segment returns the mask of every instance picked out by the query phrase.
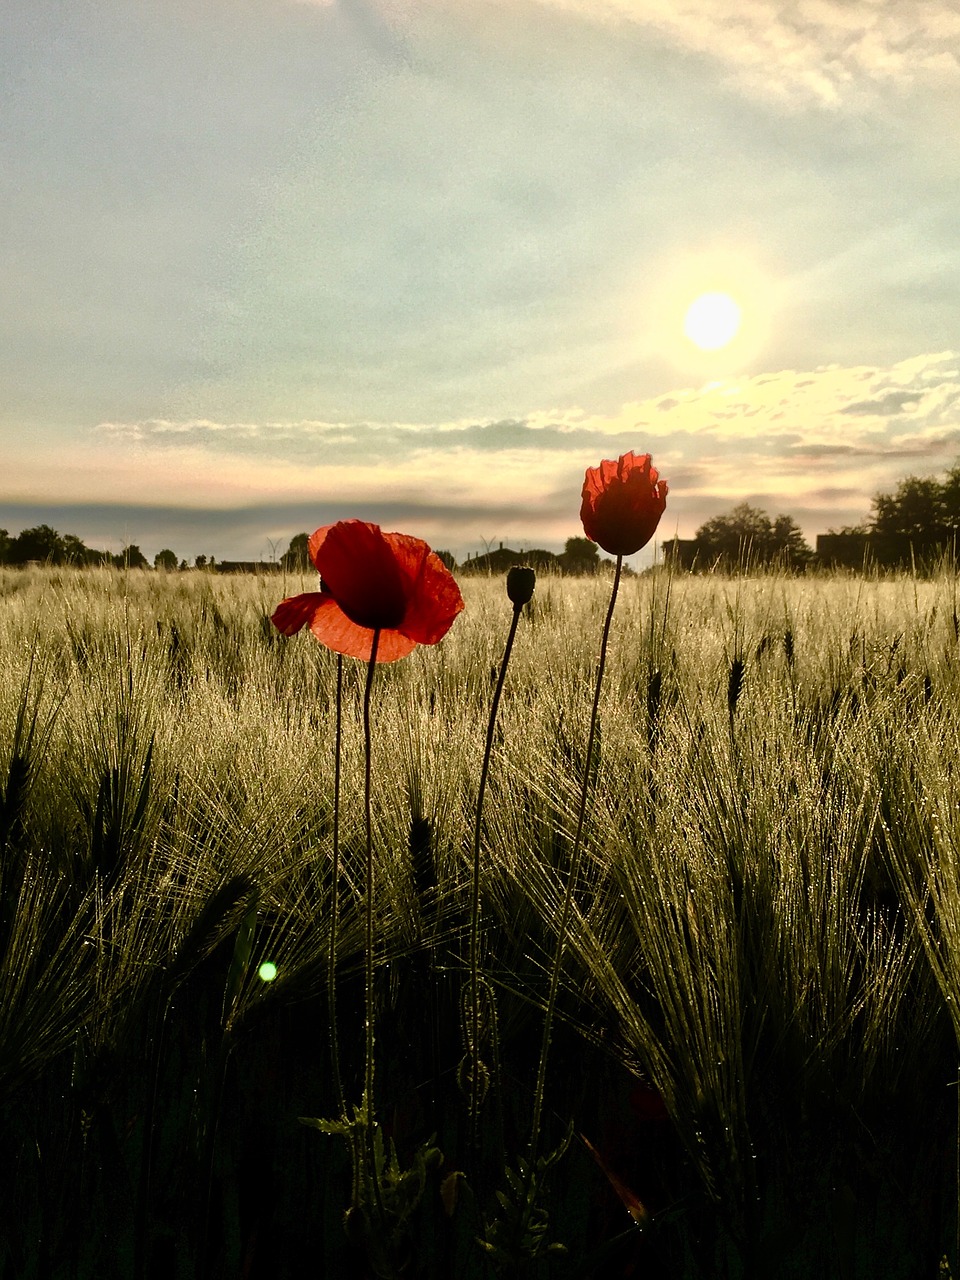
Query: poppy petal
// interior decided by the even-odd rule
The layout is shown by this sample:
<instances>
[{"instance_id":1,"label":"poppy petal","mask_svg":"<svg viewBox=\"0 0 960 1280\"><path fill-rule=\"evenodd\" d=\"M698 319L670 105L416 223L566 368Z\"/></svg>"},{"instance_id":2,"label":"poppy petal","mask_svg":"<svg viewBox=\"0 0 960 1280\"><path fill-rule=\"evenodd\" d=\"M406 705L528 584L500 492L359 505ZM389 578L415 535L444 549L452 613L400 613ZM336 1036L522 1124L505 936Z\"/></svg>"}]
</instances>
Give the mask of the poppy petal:
<instances>
[{"instance_id":1,"label":"poppy petal","mask_svg":"<svg viewBox=\"0 0 960 1280\"><path fill-rule=\"evenodd\" d=\"M420 539L400 533L385 533L384 538L394 555L407 600L406 613L398 630L419 644L435 644L444 636L465 605L457 583L440 558Z\"/></svg>"},{"instance_id":2,"label":"poppy petal","mask_svg":"<svg viewBox=\"0 0 960 1280\"><path fill-rule=\"evenodd\" d=\"M404 585L392 550L378 526L358 520L348 520L330 526L316 548L314 563L321 575L325 589L329 591L347 617L361 627L388 629L395 628L403 622L406 608Z\"/></svg>"},{"instance_id":3,"label":"poppy petal","mask_svg":"<svg viewBox=\"0 0 960 1280\"><path fill-rule=\"evenodd\" d=\"M307 547L309 557L315 568L317 566L317 555L327 535L334 525L327 525L318 529L309 537Z\"/></svg>"},{"instance_id":4,"label":"poppy petal","mask_svg":"<svg viewBox=\"0 0 960 1280\"><path fill-rule=\"evenodd\" d=\"M638 1225L643 1226L649 1219L650 1215L645 1206L636 1194L612 1169L601 1154L582 1133L581 1139L608 1180L613 1189L632 1218Z\"/></svg>"},{"instance_id":5,"label":"poppy petal","mask_svg":"<svg viewBox=\"0 0 960 1280\"><path fill-rule=\"evenodd\" d=\"M324 600L324 593L310 592L287 598L280 602L271 617L272 622L283 635L292 636L311 623L313 616Z\"/></svg>"},{"instance_id":6,"label":"poppy petal","mask_svg":"<svg viewBox=\"0 0 960 1280\"><path fill-rule=\"evenodd\" d=\"M608 460L602 460L598 468L587 468L582 495L585 501L589 498L591 505L595 505L596 501L618 477L618 469L624 459L635 457L631 452L618 461Z\"/></svg>"},{"instance_id":7,"label":"poppy petal","mask_svg":"<svg viewBox=\"0 0 960 1280\"><path fill-rule=\"evenodd\" d=\"M309 629L318 640L333 651L368 662L370 658L374 630L358 625L346 615L332 595L325 592L322 596L322 603L314 610ZM409 654L416 646L416 642L392 629L382 629L378 643L377 662L392 662Z\"/></svg>"}]
</instances>

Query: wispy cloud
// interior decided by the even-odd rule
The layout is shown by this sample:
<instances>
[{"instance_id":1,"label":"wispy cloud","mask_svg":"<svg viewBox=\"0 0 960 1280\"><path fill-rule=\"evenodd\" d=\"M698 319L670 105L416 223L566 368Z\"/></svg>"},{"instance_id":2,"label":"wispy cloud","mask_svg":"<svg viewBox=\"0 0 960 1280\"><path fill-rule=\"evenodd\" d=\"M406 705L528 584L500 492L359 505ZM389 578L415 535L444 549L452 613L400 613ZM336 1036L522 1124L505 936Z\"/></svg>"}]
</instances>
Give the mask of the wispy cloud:
<instances>
[{"instance_id":1,"label":"wispy cloud","mask_svg":"<svg viewBox=\"0 0 960 1280\"><path fill-rule=\"evenodd\" d=\"M540 0L544 3L605 21L621 21L654 30L669 41L725 63L739 84L754 93L786 99L797 95L834 105L862 92L869 85L960 79L960 12L950 0L804 0L789 4L776 0Z\"/></svg>"},{"instance_id":2,"label":"wispy cloud","mask_svg":"<svg viewBox=\"0 0 960 1280\"><path fill-rule=\"evenodd\" d=\"M353 515L411 531L462 557L491 540L558 548L578 531L579 494L585 467L629 449L651 452L671 488L662 534L691 536L703 521L742 500L796 518L808 536L867 517L874 494L891 490L906 474L940 474L960 456L960 351L913 356L886 367L859 366L780 371L668 393L629 404L613 414L590 414L578 409L545 409L521 419L448 421L429 423L171 420L109 421L90 431L65 472L52 446L13 449L2 522L8 529L45 520L94 544L137 540L150 555L165 544L192 555L201 550L221 558L262 556L269 540L282 542L300 530ZM102 503L104 490L123 495L124 506ZM57 496L50 496L49 475L58 474Z\"/></svg>"},{"instance_id":3,"label":"wispy cloud","mask_svg":"<svg viewBox=\"0 0 960 1280\"><path fill-rule=\"evenodd\" d=\"M960 424L960 352L945 351L908 358L885 368L828 366L810 371L785 370L687 388L628 404L615 414L588 414L579 409L548 409L520 419L415 423L291 421L283 422L219 422L203 419L177 422L159 419L131 422L102 422L93 435L124 445L255 452L263 457L284 460L307 454L319 465L360 457L372 465L391 462L394 449L408 456L535 450L573 452L638 435L666 442L676 438L757 443L768 439L780 453L787 449L835 446L837 434L842 432L844 449L883 458L893 451L893 441Z\"/></svg>"},{"instance_id":4,"label":"wispy cloud","mask_svg":"<svg viewBox=\"0 0 960 1280\"><path fill-rule=\"evenodd\" d=\"M892 488L905 474L941 472L960 452L960 353L951 351L914 356L889 366L831 366L808 371L787 370L689 388L628 404L615 414L589 414L578 409L544 410L521 419L427 423L236 422L188 421L104 422L92 434L90 445L122 466L135 456L156 498L171 501L186 473L194 477L189 504L223 505L260 502L266 492L276 501L316 502L318 515L331 504L353 504L357 512L375 519L388 502L414 511L430 504L437 535L461 548L497 529L507 536L557 543L576 531L576 499L585 466L629 449L650 450L671 484L671 523L687 536L708 516L742 499L795 515L811 537L830 526L862 519L874 493ZM491 513L486 528L479 513Z\"/></svg>"}]
</instances>

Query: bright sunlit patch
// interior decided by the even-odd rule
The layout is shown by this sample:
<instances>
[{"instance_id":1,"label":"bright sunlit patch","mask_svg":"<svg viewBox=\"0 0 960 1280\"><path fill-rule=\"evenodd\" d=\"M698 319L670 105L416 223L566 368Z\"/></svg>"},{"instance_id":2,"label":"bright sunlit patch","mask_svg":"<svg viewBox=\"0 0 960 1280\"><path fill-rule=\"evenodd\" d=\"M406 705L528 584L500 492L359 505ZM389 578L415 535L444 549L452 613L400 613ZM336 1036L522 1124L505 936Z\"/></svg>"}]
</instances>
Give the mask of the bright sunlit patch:
<instances>
[{"instance_id":1,"label":"bright sunlit patch","mask_svg":"<svg viewBox=\"0 0 960 1280\"><path fill-rule=\"evenodd\" d=\"M656 268L627 281L625 288L625 316L638 327L631 336L644 352L668 362L691 385L701 386L710 379L735 377L744 372L754 372L765 362L765 349L776 332L776 320L789 296L780 266L774 262L761 262L748 247L731 242L695 249L685 245L674 255L666 256ZM635 292L640 300L635 305L627 301Z\"/></svg>"},{"instance_id":2,"label":"bright sunlit patch","mask_svg":"<svg viewBox=\"0 0 960 1280\"><path fill-rule=\"evenodd\" d=\"M700 295L688 307L684 320L684 332L688 339L705 352L718 350L730 343L739 331L741 319L741 308L729 294L722 292L708 292Z\"/></svg>"},{"instance_id":3,"label":"bright sunlit patch","mask_svg":"<svg viewBox=\"0 0 960 1280\"><path fill-rule=\"evenodd\" d=\"M277 966L272 962L267 961L261 964L258 971L259 977L266 982L272 982L277 976Z\"/></svg>"}]
</instances>

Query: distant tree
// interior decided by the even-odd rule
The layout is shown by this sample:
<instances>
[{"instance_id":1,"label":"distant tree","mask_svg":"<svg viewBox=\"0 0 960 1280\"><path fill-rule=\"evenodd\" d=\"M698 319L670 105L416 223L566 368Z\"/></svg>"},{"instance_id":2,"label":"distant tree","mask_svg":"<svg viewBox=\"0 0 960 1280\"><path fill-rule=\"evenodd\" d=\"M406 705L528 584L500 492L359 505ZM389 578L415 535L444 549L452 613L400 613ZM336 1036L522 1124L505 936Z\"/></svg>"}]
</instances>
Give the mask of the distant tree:
<instances>
[{"instance_id":1,"label":"distant tree","mask_svg":"<svg viewBox=\"0 0 960 1280\"><path fill-rule=\"evenodd\" d=\"M444 565L450 572L455 572L458 566L455 558L451 552L447 550L439 550L435 553Z\"/></svg>"},{"instance_id":2,"label":"distant tree","mask_svg":"<svg viewBox=\"0 0 960 1280\"><path fill-rule=\"evenodd\" d=\"M805 540L801 529L789 515L778 515L773 522L771 547L772 555L783 562L787 568L800 568L809 563L813 555L812 550Z\"/></svg>"},{"instance_id":3,"label":"distant tree","mask_svg":"<svg viewBox=\"0 0 960 1280\"><path fill-rule=\"evenodd\" d=\"M533 568L539 573L543 573L558 569L562 557L546 549L540 548L529 548L522 552L517 562L524 566Z\"/></svg>"},{"instance_id":4,"label":"distant tree","mask_svg":"<svg viewBox=\"0 0 960 1280\"><path fill-rule=\"evenodd\" d=\"M124 569L146 569L150 567L149 563L137 544L130 544L114 557L114 563L117 568Z\"/></svg>"},{"instance_id":5,"label":"distant tree","mask_svg":"<svg viewBox=\"0 0 960 1280\"><path fill-rule=\"evenodd\" d=\"M899 540L922 547L946 540L948 526L946 485L941 485L936 479L911 476L901 481L894 494L877 494L873 500L872 532L878 539ZM956 491L960 490L960 476L948 480L951 502Z\"/></svg>"},{"instance_id":6,"label":"distant tree","mask_svg":"<svg viewBox=\"0 0 960 1280\"><path fill-rule=\"evenodd\" d=\"M64 541L56 530L44 524L23 531L12 541L8 554L10 563L22 565L32 561L39 561L54 564L63 563L65 554Z\"/></svg>"},{"instance_id":7,"label":"distant tree","mask_svg":"<svg viewBox=\"0 0 960 1280\"><path fill-rule=\"evenodd\" d=\"M195 557L195 567L199 569L204 569L207 565L207 556L202 554Z\"/></svg>"},{"instance_id":8,"label":"distant tree","mask_svg":"<svg viewBox=\"0 0 960 1280\"><path fill-rule=\"evenodd\" d=\"M101 565L113 563L114 559L109 552L88 547L75 535L68 534L63 536L64 552L64 559L66 563L78 566Z\"/></svg>"},{"instance_id":9,"label":"distant tree","mask_svg":"<svg viewBox=\"0 0 960 1280\"><path fill-rule=\"evenodd\" d=\"M154 558L154 569L169 572L175 572L178 568L178 559L175 553L169 549L163 549L158 552Z\"/></svg>"},{"instance_id":10,"label":"distant tree","mask_svg":"<svg viewBox=\"0 0 960 1280\"><path fill-rule=\"evenodd\" d=\"M942 516L945 527L952 539L957 539L960 534L960 463L956 463L947 473L941 489Z\"/></svg>"},{"instance_id":11,"label":"distant tree","mask_svg":"<svg viewBox=\"0 0 960 1280\"><path fill-rule=\"evenodd\" d=\"M79 537L71 534L63 535L63 551L65 563L80 565L87 564L91 553Z\"/></svg>"},{"instance_id":12,"label":"distant tree","mask_svg":"<svg viewBox=\"0 0 960 1280\"><path fill-rule=\"evenodd\" d=\"M585 537L578 536L567 539L565 543L564 551L558 559L562 572L572 574L597 574L600 565L599 556L599 549L596 543Z\"/></svg>"},{"instance_id":13,"label":"distant tree","mask_svg":"<svg viewBox=\"0 0 960 1280\"><path fill-rule=\"evenodd\" d=\"M308 551L308 540L309 536L305 531L293 537L286 552L281 557L281 563L284 568L290 571L305 571L311 567Z\"/></svg>"},{"instance_id":14,"label":"distant tree","mask_svg":"<svg viewBox=\"0 0 960 1280\"><path fill-rule=\"evenodd\" d=\"M0 564L7 563L12 542L6 529L0 529Z\"/></svg>"},{"instance_id":15,"label":"distant tree","mask_svg":"<svg viewBox=\"0 0 960 1280\"><path fill-rule=\"evenodd\" d=\"M773 538L773 525L768 515L763 511L744 502L734 507L728 514L716 516L705 522L697 531L695 536L700 547L702 559L709 561L722 560L732 563L748 557L763 561L769 559Z\"/></svg>"},{"instance_id":16,"label":"distant tree","mask_svg":"<svg viewBox=\"0 0 960 1280\"><path fill-rule=\"evenodd\" d=\"M778 558L792 568L802 567L811 559L812 552L795 521L788 515L779 515L772 521L766 512L743 501L727 514L714 517L703 524L696 533L701 562L722 561L729 565L746 560L767 565Z\"/></svg>"},{"instance_id":17,"label":"distant tree","mask_svg":"<svg viewBox=\"0 0 960 1280\"><path fill-rule=\"evenodd\" d=\"M827 536L866 536L869 532L869 525L867 521L862 521L855 525L847 525L843 526L839 529L830 528L827 532Z\"/></svg>"}]
</instances>

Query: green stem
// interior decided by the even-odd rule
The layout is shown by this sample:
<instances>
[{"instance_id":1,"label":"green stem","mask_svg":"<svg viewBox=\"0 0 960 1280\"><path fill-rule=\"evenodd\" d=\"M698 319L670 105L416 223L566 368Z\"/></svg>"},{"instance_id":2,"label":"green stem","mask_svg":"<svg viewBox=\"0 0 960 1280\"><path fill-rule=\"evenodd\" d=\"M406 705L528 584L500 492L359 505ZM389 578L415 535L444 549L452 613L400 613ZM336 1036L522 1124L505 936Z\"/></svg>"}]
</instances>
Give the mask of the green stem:
<instances>
[{"instance_id":1,"label":"green stem","mask_svg":"<svg viewBox=\"0 0 960 1280\"><path fill-rule=\"evenodd\" d=\"M341 751L342 735L342 710L343 656L338 653L337 658L335 721L335 751L333 837L330 940L328 958L328 1003L330 1027L330 1043L334 1081L340 1115L344 1120L347 1115L347 1107L341 1072L336 1009L336 975L339 920L340 830Z\"/></svg>"},{"instance_id":2,"label":"green stem","mask_svg":"<svg viewBox=\"0 0 960 1280\"><path fill-rule=\"evenodd\" d=\"M523 605L514 603L511 622L491 706L479 783L473 838L473 873L471 907L470 942L471 1003L470 1018L470 1042L468 1047L471 1063L470 1105L471 1143L475 1151L479 1145L479 1079L480 1075L479 1042L480 1007L479 970L480 881L481 863L482 815L498 710L505 682L506 672Z\"/></svg>"},{"instance_id":3,"label":"green stem","mask_svg":"<svg viewBox=\"0 0 960 1280\"><path fill-rule=\"evenodd\" d=\"M531 1177L536 1165L536 1155L540 1132L547 1068L555 1009L575 888L578 877L596 731L600 698L610 629L622 571L622 555L618 555L610 600L603 628L594 695L592 707L575 835L559 924L556 945L551 969L534 1101L530 1146Z\"/></svg>"},{"instance_id":4,"label":"green stem","mask_svg":"<svg viewBox=\"0 0 960 1280\"><path fill-rule=\"evenodd\" d=\"M364 975L365 1024L364 1121L368 1143L369 1171L379 1219L383 1222L383 1208L374 1137L374 1016L374 874L371 799L371 776L372 746L370 703L381 630L376 628L373 635L365 685L363 705L364 761L365 857L365 952Z\"/></svg>"}]
</instances>

